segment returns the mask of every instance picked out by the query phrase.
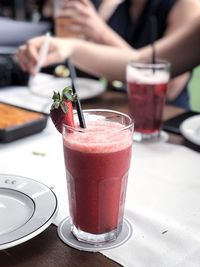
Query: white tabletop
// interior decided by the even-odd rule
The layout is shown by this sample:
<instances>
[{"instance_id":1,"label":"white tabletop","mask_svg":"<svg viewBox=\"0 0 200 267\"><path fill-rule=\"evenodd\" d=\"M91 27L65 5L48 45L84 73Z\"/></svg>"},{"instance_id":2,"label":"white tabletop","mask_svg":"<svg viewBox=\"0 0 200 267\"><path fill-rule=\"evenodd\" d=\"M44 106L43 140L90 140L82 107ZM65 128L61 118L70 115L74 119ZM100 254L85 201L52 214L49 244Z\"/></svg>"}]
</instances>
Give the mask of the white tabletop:
<instances>
[{"instance_id":1,"label":"white tabletop","mask_svg":"<svg viewBox=\"0 0 200 267\"><path fill-rule=\"evenodd\" d=\"M120 247L102 252L103 254L126 267L169 267L173 266L190 267L196 267L200 265L200 170L199 166L200 160L200 154L182 146L172 145L165 143L139 144L135 143L133 147L133 153L129 177L125 215L132 225L133 229L133 234L129 241ZM59 206L59 214L54 222L57 226L61 220L69 215L67 196L61 134L56 131L50 120L49 120L47 128L41 133L6 144L0 144L0 173L20 175L32 178L40 181L53 188L58 198Z\"/></svg>"}]
</instances>

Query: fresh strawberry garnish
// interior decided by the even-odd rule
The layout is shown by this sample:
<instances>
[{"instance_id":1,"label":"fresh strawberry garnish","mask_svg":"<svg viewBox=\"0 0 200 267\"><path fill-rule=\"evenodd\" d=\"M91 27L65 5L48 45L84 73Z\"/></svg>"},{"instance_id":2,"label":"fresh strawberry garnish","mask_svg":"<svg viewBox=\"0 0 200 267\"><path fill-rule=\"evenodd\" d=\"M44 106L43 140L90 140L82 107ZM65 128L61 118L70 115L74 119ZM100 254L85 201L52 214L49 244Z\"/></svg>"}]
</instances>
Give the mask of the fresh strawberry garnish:
<instances>
[{"instance_id":1,"label":"fresh strawberry garnish","mask_svg":"<svg viewBox=\"0 0 200 267\"><path fill-rule=\"evenodd\" d=\"M62 133L62 128L63 124L66 124L72 127L74 127L73 108L72 102L74 102L77 96L73 95L72 90L70 87L66 87L61 93L59 92L55 92L54 90L53 98L52 96L53 102L50 112L50 116L57 130L61 133Z\"/></svg>"}]
</instances>

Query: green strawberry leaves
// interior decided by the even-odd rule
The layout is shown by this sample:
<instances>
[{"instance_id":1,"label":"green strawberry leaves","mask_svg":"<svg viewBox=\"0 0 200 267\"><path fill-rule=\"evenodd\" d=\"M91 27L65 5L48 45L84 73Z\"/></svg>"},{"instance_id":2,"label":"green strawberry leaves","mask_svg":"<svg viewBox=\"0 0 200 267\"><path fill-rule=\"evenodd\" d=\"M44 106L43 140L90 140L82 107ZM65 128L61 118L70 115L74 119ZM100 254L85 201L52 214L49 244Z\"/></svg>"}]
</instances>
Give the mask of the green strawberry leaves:
<instances>
[{"instance_id":1,"label":"green strawberry leaves","mask_svg":"<svg viewBox=\"0 0 200 267\"><path fill-rule=\"evenodd\" d=\"M68 108L65 102L67 100L73 102L75 102L77 98L77 96L73 94L71 87L67 87L63 89L61 93L60 92L56 92L54 91L52 99L53 99L53 103L50 110L57 109L60 107L65 114L68 112Z\"/></svg>"}]
</instances>

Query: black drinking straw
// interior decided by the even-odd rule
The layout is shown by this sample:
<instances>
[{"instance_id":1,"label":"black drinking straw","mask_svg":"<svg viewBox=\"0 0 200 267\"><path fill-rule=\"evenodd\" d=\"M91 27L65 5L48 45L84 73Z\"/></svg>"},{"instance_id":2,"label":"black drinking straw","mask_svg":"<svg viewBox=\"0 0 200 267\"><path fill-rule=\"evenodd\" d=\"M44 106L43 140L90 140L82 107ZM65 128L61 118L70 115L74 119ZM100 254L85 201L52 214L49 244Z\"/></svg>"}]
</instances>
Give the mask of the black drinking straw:
<instances>
[{"instance_id":1,"label":"black drinking straw","mask_svg":"<svg viewBox=\"0 0 200 267\"><path fill-rule=\"evenodd\" d=\"M77 75L76 74L75 68L71 61L68 58L67 62L70 72L71 82L73 94L76 94L77 96L76 102L75 103L77 111L79 122L81 128L86 128L85 120L83 114L80 101L76 92L75 80Z\"/></svg>"},{"instance_id":2,"label":"black drinking straw","mask_svg":"<svg viewBox=\"0 0 200 267\"><path fill-rule=\"evenodd\" d=\"M151 16L151 37L152 53L152 64L155 64L156 60L156 55L155 46L154 42L156 41L158 33L157 24L157 20L155 16Z\"/></svg>"}]
</instances>

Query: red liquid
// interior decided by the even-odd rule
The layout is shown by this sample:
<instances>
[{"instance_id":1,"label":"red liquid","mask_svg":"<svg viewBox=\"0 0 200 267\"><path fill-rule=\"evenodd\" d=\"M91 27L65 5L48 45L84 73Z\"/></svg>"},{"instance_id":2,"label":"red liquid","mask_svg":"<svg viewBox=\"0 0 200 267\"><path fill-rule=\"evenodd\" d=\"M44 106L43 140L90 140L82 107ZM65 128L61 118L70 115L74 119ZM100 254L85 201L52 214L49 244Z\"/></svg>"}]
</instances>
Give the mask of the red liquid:
<instances>
[{"instance_id":1,"label":"red liquid","mask_svg":"<svg viewBox=\"0 0 200 267\"><path fill-rule=\"evenodd\" d=\"M93 234L100 234L109 232L116 229L122 222L125 198L128 173L132 150L132 132L125 131L119 132L110 137L103 131L100 133L91 132L90 134L84 133L77 133L67 134L64 140L64 155L67 174L67 183L69 198L70 213L73 223L77 229ZM103 121L104 124L100 127L107 130ZM110 126L109 132L113 129L113 125ZM78 136L74 138L75 134ZM84 140L84 134L86 137Z\"/></svg>"},{"instance_id":2,"label":"red liquid","mask_svg":"<svg viewBox=\"0 0 200 267\"><path fill-rule=\"evenodd\" d=\"M68 184L72 219L75 226L83 231L95 234L101 234L116 229L123 214L120 214L123 212L126 187L128 172L131 154L131 147L118 152L101 154L94 153L90 154L69 149L66 147L64 149L65 163L69 172L68 174Z\"/></svg>"},{"instance_id":3,"label":"red liquid","mask_svg":"<svg viewBox=\"0 0 200 267\"><path fill-rule=\"evenodd\" d=\"M136 132L140 132L146 134L148 134L160 131L162 123L162 119L163 109L165 101L165 97L167 88L167 83L147 84L137 84L133 82L128 82L128 93L129 105L130 115L134 121L134 128Z\"/></svg>"}]
</instances>

